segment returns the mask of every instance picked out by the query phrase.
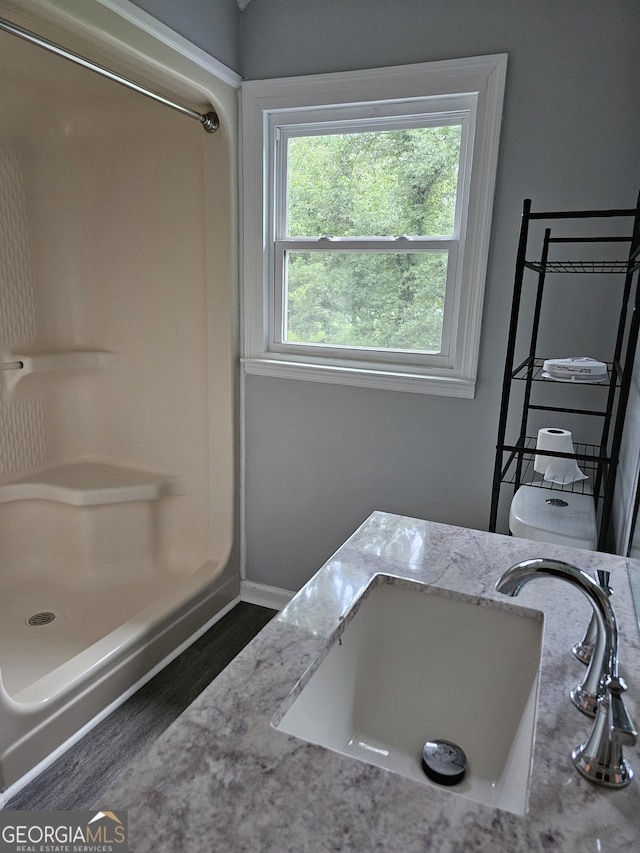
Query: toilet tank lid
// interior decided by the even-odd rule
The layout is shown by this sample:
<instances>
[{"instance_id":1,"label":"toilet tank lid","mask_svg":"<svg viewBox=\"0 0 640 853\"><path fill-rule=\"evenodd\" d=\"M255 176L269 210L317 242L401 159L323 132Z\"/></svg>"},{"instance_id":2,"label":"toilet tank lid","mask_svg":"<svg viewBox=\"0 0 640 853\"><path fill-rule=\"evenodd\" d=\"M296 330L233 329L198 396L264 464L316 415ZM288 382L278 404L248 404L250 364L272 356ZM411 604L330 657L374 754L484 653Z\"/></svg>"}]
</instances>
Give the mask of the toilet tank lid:
<instances>
[{"instance_id":1,"label":"toilet tank lid","mask_svg":"<svg viewBox=\"0 0 640 853\"><path fill-rule=\"evenodd\" d=\"M565 535L573 539L580 538L590 540L596 538L596 518L593 496L524 485L517 490L511 505L510 516L524 525L561 536ZM566 506L557 503L558 501L565 502Z\"/></svg>"}]
</instances>

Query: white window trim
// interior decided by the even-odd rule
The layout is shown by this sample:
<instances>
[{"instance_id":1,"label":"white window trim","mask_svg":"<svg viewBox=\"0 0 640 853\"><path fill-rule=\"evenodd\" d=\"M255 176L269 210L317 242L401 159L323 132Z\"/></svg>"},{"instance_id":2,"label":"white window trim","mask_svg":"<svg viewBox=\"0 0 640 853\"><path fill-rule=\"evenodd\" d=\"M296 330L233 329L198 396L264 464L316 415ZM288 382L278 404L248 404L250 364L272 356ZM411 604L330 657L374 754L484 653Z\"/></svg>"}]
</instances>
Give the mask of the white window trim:
<instances>
[{"instance_id":1,"label":"white window trim","mask_svg":"<svg viewBox=\"0 0 640 853\"><path fill-rule=\"evenodd\" d=\"M474 397L495 181L507 61L506 53L489 56L351 72L244 82L241 87L242 201L242 303L243 331L242 362L244 373L469 398ZM407 364L355 362L351 359L300 357L300 354L270 351L268 338L269 322L268 264L270 255L265 213L268 196L268 138L270 117L276 112L344 104L365 104L393 100L405 100L460 94L476 95L477 106L466 237L463 260L463 284L459 312L454 363L448 367L418 367Z\"/></svg>"}]
</instances>

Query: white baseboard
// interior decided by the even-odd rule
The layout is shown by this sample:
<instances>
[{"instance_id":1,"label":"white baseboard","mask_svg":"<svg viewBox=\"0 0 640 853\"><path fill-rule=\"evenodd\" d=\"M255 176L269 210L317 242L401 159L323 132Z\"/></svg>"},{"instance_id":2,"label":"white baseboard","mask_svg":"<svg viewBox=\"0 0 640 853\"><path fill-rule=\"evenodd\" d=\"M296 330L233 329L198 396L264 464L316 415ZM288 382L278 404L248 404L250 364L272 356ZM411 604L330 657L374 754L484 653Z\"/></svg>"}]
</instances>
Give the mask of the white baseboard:
<instances>
[{"instance_id":1,"label":"white baseboard","mask_svg":"<svg viewBox=\"0 0 640 853\"><path fill-rule=\"evenodd\" d=\"M281 610L291 599L295 594L294 592L263 584L242 580L240 588L240 597L242 601L278 610Z\"/></svg>"}]
</instances>

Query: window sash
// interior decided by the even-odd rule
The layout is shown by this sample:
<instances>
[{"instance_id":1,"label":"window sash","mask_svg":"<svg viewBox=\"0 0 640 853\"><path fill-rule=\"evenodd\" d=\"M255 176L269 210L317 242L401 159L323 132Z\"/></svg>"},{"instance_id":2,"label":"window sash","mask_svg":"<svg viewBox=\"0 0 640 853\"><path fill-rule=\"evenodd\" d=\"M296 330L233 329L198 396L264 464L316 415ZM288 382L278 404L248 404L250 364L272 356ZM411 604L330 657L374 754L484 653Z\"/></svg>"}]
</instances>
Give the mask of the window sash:
<instances>
[{"instance_id":1,"label":"window sash","mask_svg":"<svg viewBox=\"0 0 640 853\"><path fill-rule=\"evenodd\" d=\"M272 177L270 200L267 207L271 212L268 245L269 256L267 294L268 311L267 350L277 354L343 359L449 369L454 366L457 317L460 305L461 285L458 262L463 252L473 147L471 123L476 113L467 95L458 95L451 98L437 97L438 110L426 111L424 99L410 104L399 102L390 109L385 104L385 117L363 117L358 115L361 107L343 107L344 117L328 119L324 110L307 110L304 121L291 122L292 114L271 114L269 124L269 159ZM287 232L288 214L288 140L295 137L403 129L414 127L437 127L459 125L461 133L453 234L444 236L434 235L363 236L358 238L329 235L315 235L307 237L290 237ZM341 346L286 341L287 309L286 252L302 251L402 252L448 251L448 260L440 352L372 347Z\"/></svg>"},{"instance_id":2,"label":"window sash","mask_svg":"<svg viewBox=\"0 0 640 853\"><path fill-rule=\"evenodd\" d=\"M425 112L422 102L421 109L414 113L407 112L407 104L396 105L396 111L404 107L400 114L393 116L393 110L387 105L385 118L357 118L317 121L315 113L310 112L306 121L288 125L282 115L272 116L270 127L270 147L273 178L271 207L273 219L271 240L288 239L288 140L303 136L322 136L363 133L377 131L397 131L414 128L446 127L456 125L461 127L459 162L453 234L443 235L459 239L464 228L473 150L471 123L475 116L475 110L470 106L464 109ZM435 237L441 235L406 235L418 237ZM444 98L437 100L441 107ZM457 96L466 100L469 96ZM356 114L360 110L352 108Z\"/></svg>"},{"instance_id":3,"label":"window sash","mask_svg":"<svg viewBox=\"0 0 640 853\"><path fill-rule=\"evenodd\" d=\"M461 281L458 272L459 242L450 238L370 238L366 239L330 238L317 239L297 238L276 241L275 248L273 277L278 286L270 289L270 315L268 348L274 353L306 355L329 358L387 362L393 364L432 365L436 367L447 368L453 366L454 356L453 348L456 310L460 300ZM286 255L288 251L323 252L344 252L397 253L446 252L448 256L440 352L407 349L326 344L314 344L307 342L292 342L287 340L287 328Z\"/></svg>"}]
</instances>

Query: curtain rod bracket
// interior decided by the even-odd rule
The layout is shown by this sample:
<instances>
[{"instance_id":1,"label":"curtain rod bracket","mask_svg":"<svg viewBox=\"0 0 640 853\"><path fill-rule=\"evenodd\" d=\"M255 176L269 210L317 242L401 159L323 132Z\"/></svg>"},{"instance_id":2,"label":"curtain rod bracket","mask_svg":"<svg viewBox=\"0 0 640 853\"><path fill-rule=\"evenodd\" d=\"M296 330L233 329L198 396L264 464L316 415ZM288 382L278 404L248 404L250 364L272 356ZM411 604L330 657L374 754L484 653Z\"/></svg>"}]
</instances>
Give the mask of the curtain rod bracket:
<instances>
[{"instance_id":1,"label":"curtain rod bracket","mask_svg":"<svg viewBox=\"0 0 640 853\"><path fill-rule=\"evenodd\" d=\"M200 116L200 121L205 131L209 133L213 133L218 130L219 126L219 119L217 114L215 111L211 111L204 114Z\"/></svg>"}]
</instances>

